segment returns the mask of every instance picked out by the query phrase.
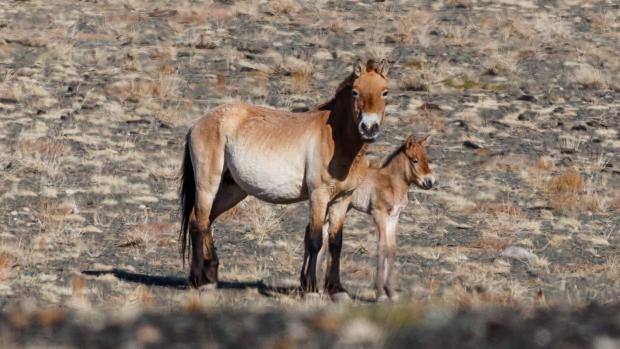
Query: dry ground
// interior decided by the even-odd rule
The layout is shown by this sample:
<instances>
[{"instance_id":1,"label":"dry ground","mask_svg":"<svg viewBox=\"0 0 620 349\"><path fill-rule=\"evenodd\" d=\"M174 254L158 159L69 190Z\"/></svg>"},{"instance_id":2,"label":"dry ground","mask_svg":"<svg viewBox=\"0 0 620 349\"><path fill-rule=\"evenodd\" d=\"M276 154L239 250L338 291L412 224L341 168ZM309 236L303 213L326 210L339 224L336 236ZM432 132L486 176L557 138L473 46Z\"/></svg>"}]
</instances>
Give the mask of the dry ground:
<instances>
[{"instance_id":1,"label":"dry ground","mask_svg":"<svg viewBox=\"0 0 620 349\"><path fill-rule=\"evenodd\" d=\"M301 265L303 228L306 223L306 205L274 206L249 199L217 222L215 236L221 261L222 289L203 292L187 290L177 247L178 216L177 179L185 133L193 121L218 104L238 100L285 109L305 109L329 98L357 57L388 57L391 62L388 119L378 142L371 146L372 156L383 157L409 134L433 134L428 151L439 183L432 191L410 190L410 206L401 214L396 279L404 304L440 305L448 309L497 305L526 308L554 305L579 307L589 303L616 304L620 296L620 7L616 1L344 1L148 1L144 0L54 1L33 0L0 2L0 252L0 310L26 314L59 307L88 318L104 312L131 318L145 309L152 311L235 309L285 309L301 313L330 304L307 305L294 290ZM342 276L357 305L372 300L375 240L370 219L352 212L345 227ZM594 342L620 346L611 339Z\"/></svg>"}]
</instances>

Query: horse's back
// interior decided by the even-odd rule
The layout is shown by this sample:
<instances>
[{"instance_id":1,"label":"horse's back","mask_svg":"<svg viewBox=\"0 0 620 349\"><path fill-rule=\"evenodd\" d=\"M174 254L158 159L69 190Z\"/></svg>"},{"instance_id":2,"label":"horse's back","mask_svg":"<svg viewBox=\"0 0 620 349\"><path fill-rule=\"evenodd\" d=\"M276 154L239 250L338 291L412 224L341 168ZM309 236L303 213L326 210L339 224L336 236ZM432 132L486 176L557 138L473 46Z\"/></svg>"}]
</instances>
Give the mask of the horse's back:
<instances>
[{"instance_id":1,"label":"horse's back","mask_svg":"<svg viewBox=\"0 0 620 349\"><path fill-rule=\"evenodd\" d=\"M322 133L321 126L324 112L292 113L269 108L240 103L235 103L216 107L194 125L195 132L200 133L202 139L215 139L205 150L203 156L208 157L212 152L223 151L226 167L237 184L249 194L269 202L284 203L307 199L307 190L305 180L308 159L313 157Z\"/></svg>"}]
</instances>

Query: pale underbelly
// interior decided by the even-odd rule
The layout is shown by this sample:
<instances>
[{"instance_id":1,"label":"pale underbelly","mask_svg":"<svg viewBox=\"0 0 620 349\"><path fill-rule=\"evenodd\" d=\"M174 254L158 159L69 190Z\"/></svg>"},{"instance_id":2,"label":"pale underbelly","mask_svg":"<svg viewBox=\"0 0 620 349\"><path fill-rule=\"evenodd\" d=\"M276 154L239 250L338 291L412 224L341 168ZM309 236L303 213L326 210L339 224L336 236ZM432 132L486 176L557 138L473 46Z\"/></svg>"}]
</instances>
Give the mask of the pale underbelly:
<instances>
[{"instance_id":1,"label":"pale underbelly","mask_svg":"<svg viewBox=\"0 0 620 349\"><path fill-rule=\"evenodd\" d=\"M269 154L249 152L233 148L226 152L226 165L236 183L247 193L262 200L273 203L291 203L307 199L307 189L304 181L305 175L305 158L302 153L289 156L284 152L277 155L269 156Z\"/></svg>"}]
</instances>

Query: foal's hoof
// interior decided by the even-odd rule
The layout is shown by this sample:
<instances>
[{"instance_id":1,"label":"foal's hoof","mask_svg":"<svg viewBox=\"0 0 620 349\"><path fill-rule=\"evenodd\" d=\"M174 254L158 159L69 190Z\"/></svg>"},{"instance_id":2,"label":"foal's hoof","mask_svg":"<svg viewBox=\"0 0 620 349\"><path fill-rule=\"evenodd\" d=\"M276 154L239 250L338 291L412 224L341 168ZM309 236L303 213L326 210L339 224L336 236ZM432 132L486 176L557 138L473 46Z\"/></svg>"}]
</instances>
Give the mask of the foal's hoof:
<instances>
[{"instance_id":1,"label":"foal's hoof","mask_svg":"<svg viewBox=\"0 0 620 349\"><path fill-rule=\"evenodd\" d=\"M351 301L351 299L350 295L346 292L337 292L331 295L332 300L336 303L347 303Z\"/></svg>"},{"instance_id":2,"label":"foal's hoof","mask_svg":"<svg viewBox=\"0 0 620 349\"><path fill-rule=\"evenodd\" d=\"M390 299L387 295L383 294L385 295L382 295L376 298L376 302L379 303L384 303L389 301Z\"/></svg>"},{"instance_id":3,"label":"foal's hoof","mask_svg":"<svg viewBox=\"0 0 620 349\"><path fill-rule=\"evenodd\" d=\"M400 299L400 295L397 293L393 293L392 295L391 293L390 300L393 302L398 302Z\"/></svg>"},{"instance_id":4,"label":"foal's hoof","mask_svg":"<svg viewBox=\"0 0 620 349\"><path fill-rule=\"evenodd\" d=\"M304 299L306 302L310 302L314 303L315 302L319 302L321 299L321 295L317 292L307 292L305 293L304 294Z\"/></svg>"}]
</instances>

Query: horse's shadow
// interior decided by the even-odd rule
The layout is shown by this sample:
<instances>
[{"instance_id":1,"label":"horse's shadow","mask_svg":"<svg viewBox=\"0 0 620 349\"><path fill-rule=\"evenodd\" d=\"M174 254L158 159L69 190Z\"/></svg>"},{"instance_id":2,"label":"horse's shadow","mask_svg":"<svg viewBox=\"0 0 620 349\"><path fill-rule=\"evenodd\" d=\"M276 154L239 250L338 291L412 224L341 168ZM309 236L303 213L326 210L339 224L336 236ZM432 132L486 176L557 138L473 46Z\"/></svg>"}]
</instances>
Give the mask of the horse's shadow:
<instances>
[{"instance_id":1,"label":"horse's shadow","mask_svg":"<svg viewBox=\"0 0 620 349\"><path fill-rule=\"evenodd\" d=\"M83 270L82 274L93 276L112 275L123 281L137 283L148 286L152 286L172 288L180 290L191 289L186 278L174 276L157 276L131 272L124 270L115 268L110 270ZM267 285L262 280L257 281L244 282L238 281L219 281L217 288L220 289L235 290L256 289L262 295L268 297L273 297L277 294L286 295L301 295L301 291L299 287L276 286Z\"/></svg>"},{"instance_id":2,"label":"horse's shadow","mask_svg":"<svg viewBox=\"0 0 620 349\"><path fill-rule=\"evenodd\" d=\"M83 270L82 274L93 276L112 275L120 280L150 286L173 288L179 290L186 290L190 289L187 278L175 276L157 276L139 273L130 272L122 269L115 268L110 270ZM255 289L262 295L266 297L273 298L279 295L284 295L297 297L301 297L303 294L300 287L267 285L262 280L246 282L238 281L219 281L217 288L225 290L238 290ZM372 302L372 300L350 295L354 301L368 302Z\"/></svg>"}]
</instances>

